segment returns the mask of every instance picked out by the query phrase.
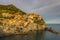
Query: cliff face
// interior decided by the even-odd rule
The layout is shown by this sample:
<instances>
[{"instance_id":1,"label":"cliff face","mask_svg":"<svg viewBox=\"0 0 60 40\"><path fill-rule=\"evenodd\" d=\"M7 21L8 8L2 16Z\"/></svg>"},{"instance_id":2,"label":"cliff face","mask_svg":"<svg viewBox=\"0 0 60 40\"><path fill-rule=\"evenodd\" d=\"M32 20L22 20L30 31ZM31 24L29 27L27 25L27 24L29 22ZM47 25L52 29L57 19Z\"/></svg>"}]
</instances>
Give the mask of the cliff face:
<instances>
[{"instance_id":1,"label":"cliff face","mask_svg":"<svg viewBox=\"0 0 60 40\"><path fill-rule=\"evenodd\" d=\"M16 34L24 34L30 32L28 31L40 30L44 30L45 28L45 23L41 16L33 13L27 14L24 12L16 8L15 6L11 5L7 5L3 6L5 5L0 5L0 34L2 35L3 33L3 35ZM17 10L17 11L16 12L16 10Z\"/></svg>"}]
</instances>

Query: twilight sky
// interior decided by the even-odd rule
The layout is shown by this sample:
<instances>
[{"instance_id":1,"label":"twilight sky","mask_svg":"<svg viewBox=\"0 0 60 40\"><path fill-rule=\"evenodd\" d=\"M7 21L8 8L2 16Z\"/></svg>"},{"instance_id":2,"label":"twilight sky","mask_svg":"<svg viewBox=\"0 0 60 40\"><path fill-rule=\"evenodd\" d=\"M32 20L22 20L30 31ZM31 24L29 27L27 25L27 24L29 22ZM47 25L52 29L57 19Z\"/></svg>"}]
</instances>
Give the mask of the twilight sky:
<instances>
[{"instance_id":1,"label":"twilight sky","mask_svg":"<svg viewBox=\"0 0 60 40\"><path fill-rule=\"evenodd\" d=\"M0 4L5 4L3 5L12 4L16 6L16 7L21 9L22 10L27 13L36 13L42 16L46 23L60 23L60 0L0 0Z\"/></svg>"}]
</instances>

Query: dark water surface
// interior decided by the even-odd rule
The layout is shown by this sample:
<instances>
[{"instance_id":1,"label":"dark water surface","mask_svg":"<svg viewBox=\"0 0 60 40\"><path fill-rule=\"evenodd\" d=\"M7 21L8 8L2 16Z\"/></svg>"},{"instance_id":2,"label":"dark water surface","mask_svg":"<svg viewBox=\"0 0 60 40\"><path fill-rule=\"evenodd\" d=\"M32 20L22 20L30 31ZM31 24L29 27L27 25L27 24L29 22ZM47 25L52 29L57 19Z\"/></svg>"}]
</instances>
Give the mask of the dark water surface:
<instances>
[{"instance_id":1,"label":"dark water surface","mask_svg":"<svg viewBox=\"0 0 60 40\"><path fill-rule=\"evenodd\" d=\"M34 32L30 32L30 34L26 35L18 35L7 37L1 37L0 40L60 40L60 35L56 35L47 31L48 32L40 32L38 33ZM52 27L52 29L60 32L60 24L50 24L46 26Z\"/></svg>"}]
</instances>

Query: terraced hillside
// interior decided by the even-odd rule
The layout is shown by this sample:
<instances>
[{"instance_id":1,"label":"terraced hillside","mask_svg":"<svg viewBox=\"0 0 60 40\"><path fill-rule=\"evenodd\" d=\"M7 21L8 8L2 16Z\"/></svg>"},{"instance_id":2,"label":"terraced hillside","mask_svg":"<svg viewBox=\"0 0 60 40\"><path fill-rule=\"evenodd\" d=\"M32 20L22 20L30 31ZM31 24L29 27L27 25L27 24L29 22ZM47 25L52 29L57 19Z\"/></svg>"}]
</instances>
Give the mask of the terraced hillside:
<instances>
[{"instance_id":1,"label":"terraced hillside","mask_svg":"<svg viewBox=\"0 0 60 40\"><path fill-rule=\"evenodd\" d=\"M14 5L0 5L0 35L4 34L3 35L17 34L24 34L30 32L28 31L40 30L44 30L45 28L45 23L41 16L33 13L28 14L15 7Z\"/></svg>"}]
</instances>

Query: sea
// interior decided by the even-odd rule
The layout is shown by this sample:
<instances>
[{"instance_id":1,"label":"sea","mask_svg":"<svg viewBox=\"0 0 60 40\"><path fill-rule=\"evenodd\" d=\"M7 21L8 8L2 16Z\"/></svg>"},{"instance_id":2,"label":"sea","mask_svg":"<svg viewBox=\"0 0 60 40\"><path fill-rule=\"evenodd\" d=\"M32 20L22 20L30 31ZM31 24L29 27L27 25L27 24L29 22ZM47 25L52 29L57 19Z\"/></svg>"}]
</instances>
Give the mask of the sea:
<instances>
[{"instance_id":1,"label":"sea","mask_svg":"<svg viewBox=\"0 0 60 40\"><path fill-rule=\"evenodd\" d=\"M27 35L17 35L5 37L0 37L0 40L60 40L60 34L55 34L48 31L43 31L45 32L38 33L34 32L36 33L32 33ZM51 28L50 27L54 30L58 32L60 32L60 24L47 24L47 27Z\"/></svg>"}]
</instances>

